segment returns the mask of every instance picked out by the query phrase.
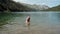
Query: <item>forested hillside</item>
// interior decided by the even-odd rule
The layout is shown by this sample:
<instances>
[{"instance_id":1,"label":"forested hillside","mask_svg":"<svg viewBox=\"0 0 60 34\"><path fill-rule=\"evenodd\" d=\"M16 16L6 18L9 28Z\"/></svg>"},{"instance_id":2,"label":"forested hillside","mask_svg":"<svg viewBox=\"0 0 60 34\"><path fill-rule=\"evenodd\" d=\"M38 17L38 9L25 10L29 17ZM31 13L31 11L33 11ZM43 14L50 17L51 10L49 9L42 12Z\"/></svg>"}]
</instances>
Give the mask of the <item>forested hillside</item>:
<instances>
[{"instance_id":1,"label":"forested hillside","mask_svg":"<svg viewBox=\"0 0 60 34\"><path fill-rule=\"evenodd\" d=\"M0 12L2 12L3 10L3 12L8 10L9 11L21 11L25 10L29 10L31 9L27 7L22 5L22 4L19 3L12 0L0 0Z\"/></svg>"}]
</instances>

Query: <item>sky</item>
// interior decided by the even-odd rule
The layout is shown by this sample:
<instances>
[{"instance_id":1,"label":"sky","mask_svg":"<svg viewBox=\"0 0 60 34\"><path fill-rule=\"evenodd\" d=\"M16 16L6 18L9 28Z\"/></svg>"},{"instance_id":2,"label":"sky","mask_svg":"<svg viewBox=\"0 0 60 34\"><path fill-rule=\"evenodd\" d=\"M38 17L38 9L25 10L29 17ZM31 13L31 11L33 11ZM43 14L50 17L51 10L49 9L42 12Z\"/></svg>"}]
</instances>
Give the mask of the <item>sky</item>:
<instances>
[{"instance_id":1,"label":"sky","mask_svg":"<svg viewBox=\"0 0 60 34\"><path fill-rule=\"evenodd\" d=\"M44 5L48 5L46 6L53 7L59 5L60 5L60 0L14 0L14 1L22 3L33 4Z\"/></svg>"}]
</instances>

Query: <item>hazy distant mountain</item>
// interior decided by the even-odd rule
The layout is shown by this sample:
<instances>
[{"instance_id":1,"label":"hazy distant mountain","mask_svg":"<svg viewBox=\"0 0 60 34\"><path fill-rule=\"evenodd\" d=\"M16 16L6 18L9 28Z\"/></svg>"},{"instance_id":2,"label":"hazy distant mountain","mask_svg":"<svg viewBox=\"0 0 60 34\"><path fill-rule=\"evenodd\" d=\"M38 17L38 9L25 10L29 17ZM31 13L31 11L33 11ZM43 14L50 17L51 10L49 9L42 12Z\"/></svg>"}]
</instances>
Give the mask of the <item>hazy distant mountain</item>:
<instances>
[{"instance_id":1,"label":"hazy distant mountain","mask_svg":"<svg viewBox=\"0 0 60 34\"><path fill-rule=\"evenodd\" d=\"M48 6L44 5L38 5L34 4L32 5L23 3L23 5L28 7L32 9L39 10L44 10L50 8Z\"/></svg>"},{"instance_id":2,"label":"hazy distant mountain","mask_svg":"<svg viewBox=\"0 0 60 34\"><path fill-rule=\"evenodd\" d=\"M60 11L60 5L47 9L47 11Z\"/></svg>"}]
</instances>

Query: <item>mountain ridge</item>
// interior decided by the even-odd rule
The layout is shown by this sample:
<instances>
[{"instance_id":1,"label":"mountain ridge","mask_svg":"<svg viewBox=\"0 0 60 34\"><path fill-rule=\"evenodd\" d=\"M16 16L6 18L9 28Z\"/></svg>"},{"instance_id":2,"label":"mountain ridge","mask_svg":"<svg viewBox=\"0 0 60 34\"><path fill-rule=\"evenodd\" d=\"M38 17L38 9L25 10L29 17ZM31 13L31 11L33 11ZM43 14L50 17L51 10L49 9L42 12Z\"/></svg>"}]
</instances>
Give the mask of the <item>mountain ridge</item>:
<instances>
[{"instance_id":1,"label":"mountain ridge","mask_svg":"<svg viewBox=\"0 0 60 34\"><path fill-rule=\"evenodd\" d=\"M45 11L60 11L60 5L56 5L58 6L55 6L51 8L44 10Z\"/></svg>"}]
</instances>

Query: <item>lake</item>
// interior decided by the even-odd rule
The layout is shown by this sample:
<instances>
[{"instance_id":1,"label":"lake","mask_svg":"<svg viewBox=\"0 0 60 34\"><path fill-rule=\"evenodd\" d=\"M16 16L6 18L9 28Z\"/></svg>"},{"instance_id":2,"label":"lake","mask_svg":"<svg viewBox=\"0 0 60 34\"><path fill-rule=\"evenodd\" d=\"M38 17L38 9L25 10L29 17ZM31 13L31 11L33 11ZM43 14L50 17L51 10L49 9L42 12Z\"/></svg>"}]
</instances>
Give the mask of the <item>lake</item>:
<instances>
[{"instance_id":1,"label":"lake","mask_svg":"<svg viewBox=\"0 0 60 34\"><path fill-rule=\"evenodd\" d=\"M0 28L0 34L60 34L60 12L14 12L16 13L12 12L13 14L12 14L14 18L11 17L7 22L9 23L7 24L2 26L2 28ZM30 25L30 29L27 29L27 28L25 24L26 17L29 15L31 19ZM15 16L16 14L18 16ZM13 15L14 13L15 15ZM10 14L11 14L11 13L10 12ZM7 17L6 16L6 18L7 18Z\"/></svg>"}]
</instances>

